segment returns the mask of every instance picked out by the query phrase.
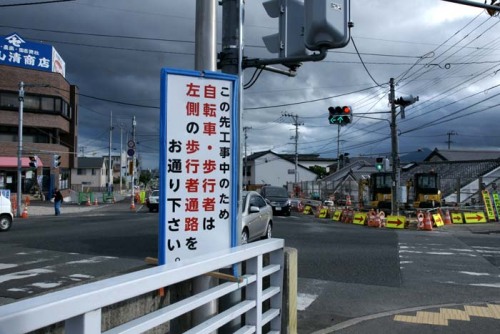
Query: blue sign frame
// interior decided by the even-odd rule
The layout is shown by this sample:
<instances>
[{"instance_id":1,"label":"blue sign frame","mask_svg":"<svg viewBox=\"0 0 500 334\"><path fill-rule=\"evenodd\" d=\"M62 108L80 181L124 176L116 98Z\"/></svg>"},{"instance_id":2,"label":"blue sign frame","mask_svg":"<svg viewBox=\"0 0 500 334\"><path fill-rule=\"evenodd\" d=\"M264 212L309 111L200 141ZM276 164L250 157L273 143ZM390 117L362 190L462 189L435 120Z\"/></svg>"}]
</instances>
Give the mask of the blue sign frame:
<instances>
[{"instance_id":1,"label":"blue sign frame","mask_svg":"<svg viewBox=\"0 0 500 334\"><path fill-rule=\"evenodd\" d=\"M219 80L228 81L231 86L231 103L232 107L230 111L231 118L230 125L230 187L229 205L230 215L229 219L230 225L230 247L234 247L238 245L238 241L241 231L237 231L238 207L238 200L240 187L239 182L240 149L239 140L239 133L238 76L216 72L204 71L183 70L168 68L161 69L161 94L160 117L160 141L159 145L160 153L160 180L159 185L160 191L159 214L159 236L158 261L159 265L167 263L167 254L168 220L167 199L169 195L168 190L168 170L169 166L168 135L167 119L170 112L174 112L174 110L168 110L168 105L167 96L170 88L168 81L169 76L173 76L190 77L198 79Z\"/></svg>"}]
</instances>

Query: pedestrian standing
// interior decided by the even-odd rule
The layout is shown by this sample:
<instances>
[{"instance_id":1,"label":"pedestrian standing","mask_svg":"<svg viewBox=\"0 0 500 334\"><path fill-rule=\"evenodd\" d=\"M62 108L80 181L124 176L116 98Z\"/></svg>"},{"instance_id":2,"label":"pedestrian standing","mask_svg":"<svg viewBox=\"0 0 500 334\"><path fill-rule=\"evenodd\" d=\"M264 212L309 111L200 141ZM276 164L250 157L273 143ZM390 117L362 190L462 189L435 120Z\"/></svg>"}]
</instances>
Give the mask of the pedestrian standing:
<instances>
[{"instance_id":1,"label":"pedestrian standing","mask_svg":"<svg viewBox=\"0 0 500 334\"><path fill-rule=\"evenodd\" d=\"M58 188L55 188L54 197L54 204L55 214L56 216L60 215L60 208L63 200L63 196Z\"/></svg>"}]
</instances>

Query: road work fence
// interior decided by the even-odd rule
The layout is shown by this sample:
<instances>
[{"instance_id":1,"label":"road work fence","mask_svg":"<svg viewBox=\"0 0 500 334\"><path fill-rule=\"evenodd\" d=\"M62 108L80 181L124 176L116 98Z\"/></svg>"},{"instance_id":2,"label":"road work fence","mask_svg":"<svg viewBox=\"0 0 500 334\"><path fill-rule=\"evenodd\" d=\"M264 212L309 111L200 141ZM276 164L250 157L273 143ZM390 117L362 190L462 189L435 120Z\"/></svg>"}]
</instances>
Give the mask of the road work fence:
<instances>
[{"instance_id":1,"label":"road work fence","mask_svg":"<svg viewBox=\"0 0 500 334\"><path fill-rule=\"evenodd\" d=\"M65 333L77 334L104 333L108 334L123 333L142 333L163 326L162 333L170 332L170 322L205 304L210 303L239 290L243 296L239 302L225 310L221 310L207 320L193 326L184 333L211 333L236 319L242 319L235 333L261 333L263 328L270 333L287 333L281 330L284 256L284 241L280 239L271 239L252 243L177 263L158 266L86 284L23 300L0 307L0 334L28 333L55 324L63 327ZM124 322L111 328L105 328L103 318L106 308L118 303L150 293L158 293L167 287L224 268L229 268L240 263L244 271L233 280L223 281L214 287L138 317L132 317Z\"/></svg>"}]
</instances>

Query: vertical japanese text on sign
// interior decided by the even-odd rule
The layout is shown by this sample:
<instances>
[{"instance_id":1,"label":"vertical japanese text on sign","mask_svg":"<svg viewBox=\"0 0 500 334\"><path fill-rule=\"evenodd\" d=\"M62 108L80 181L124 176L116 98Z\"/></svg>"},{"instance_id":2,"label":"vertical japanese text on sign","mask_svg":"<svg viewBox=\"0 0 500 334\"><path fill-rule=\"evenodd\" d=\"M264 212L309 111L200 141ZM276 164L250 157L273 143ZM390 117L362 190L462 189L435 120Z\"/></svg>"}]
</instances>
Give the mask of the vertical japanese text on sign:
<instances>
[{"instance_id":1,"label":"vertical japanese text on sign","mask_svg":"<svg viewBox=\"0 0 500 334\"><path fill-rule=\"evenodd\" d=\"M235 90L236 77L218 73L183 72L175 70L164 69L162 73L162 109L160 143L160 167L161 171L160 208L160 263L172 262L234 246L234 235L237 215L236 211L238 158L238 144L232 139L237 126Z\"/></svg>"}]
</instances>

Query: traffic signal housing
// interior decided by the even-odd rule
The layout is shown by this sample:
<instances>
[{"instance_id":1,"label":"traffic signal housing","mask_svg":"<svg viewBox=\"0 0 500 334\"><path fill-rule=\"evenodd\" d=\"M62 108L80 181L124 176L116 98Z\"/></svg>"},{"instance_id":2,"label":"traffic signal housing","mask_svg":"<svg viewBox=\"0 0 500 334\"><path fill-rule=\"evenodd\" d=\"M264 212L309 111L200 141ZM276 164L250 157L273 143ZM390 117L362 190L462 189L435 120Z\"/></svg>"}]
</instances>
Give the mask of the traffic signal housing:
<instances>
[{"instance_id":1,"label":"traffic signal housing","mask_svg":"<svg viewBox=\"0 0 500 334\"><path fill-rule=\"evenodd\" d=\"M353 25L349 22L350 10L350 0L342 0L334 2L330 0L304 0L304 17L304 42L308 50L316 51L325 48L329 49L346 47L350 39L350 27Z\"/></svg>"},{"instance_id":2,"label":"traffic signal housing","mask_svg":"<svg viewBox=\"0 0 500 334\"><path fill-rule=\"evenodd\" d=\"M384 170L384 158L382 157L377 157L376 160L375 166L377 170L378 172L379 170L379 172Z\"/></svg>"},{"instance_id":3,"label":"traffic signal housing","mask_svg":"<svg viewBox=\"0 0 500 334\"><path fill-rule=\"evenodd\" d=\"M307 54L304 42L304 36L303 32L304 24L304 3L299 0L269 0L262 3L268 15L273 18L279 18L279 32L274 34L263 37L264 44L270 53L279 53L279 57L283 58L299 56L303 56Z\"/></svg>"},{"instance_id":4,"label":"traffic signal housing","mask_svg":"<svg viewBox=\"0 0 500 334\"><path fill-rule=\"evenodd\" d=\"M56 154L54 154L53 157L53 167L55 168L59 168L59 167L61 163L61 156Z\"/></svg>"},{"instance_id":5,"label":"traffic signal housing","mask_svg":"<svg viewBox=\"0 0 500 334\"><path fill-rule=\"evenodd\" d=\"M328 119L330 124L337 124L341 126L343 126L351 123L352 121L352 108L349 106L337 106L335 107L330 107L328 108L329 114Z\"/></svg>"},{"instance_id":6,"label":"traffic signal housing","mask_svg":"<svg viewBox=\"0 0 500 334\"><path fill-rule=\"evenodd\" d=\"M29 165L31 168L35 168L35 170L38 166L37 161L37 157L36 155L34 156L29 156Z\"/></svg>"}]
</instances>

